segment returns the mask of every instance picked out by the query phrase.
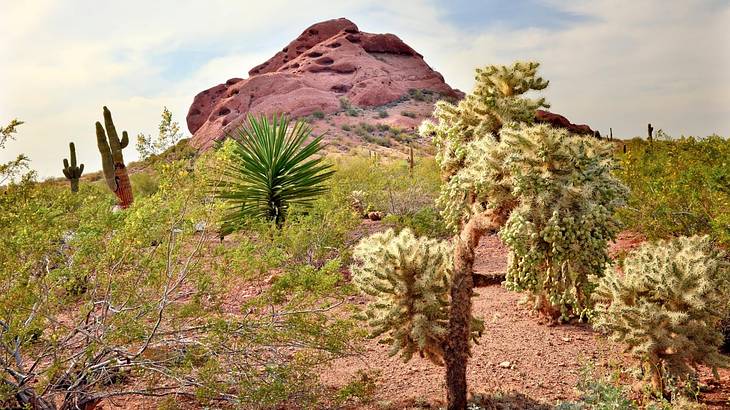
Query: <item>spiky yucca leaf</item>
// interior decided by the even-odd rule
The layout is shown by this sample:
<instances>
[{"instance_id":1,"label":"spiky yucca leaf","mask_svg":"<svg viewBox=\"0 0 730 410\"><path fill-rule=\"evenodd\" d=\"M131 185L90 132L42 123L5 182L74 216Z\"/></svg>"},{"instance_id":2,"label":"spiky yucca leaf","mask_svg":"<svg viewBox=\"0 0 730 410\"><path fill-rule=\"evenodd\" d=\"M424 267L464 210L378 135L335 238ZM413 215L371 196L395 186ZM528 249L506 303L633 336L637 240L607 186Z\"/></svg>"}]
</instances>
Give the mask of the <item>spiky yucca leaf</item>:
<instances>
[{"instance_id":1,"label":"spiky yucca leaf","mask_svg":"<svg viewBox=\"0 0 730 410\"><path fill-rule=\"evenodd\" d=\"M223 232L232 232L245 218L259 218L273 221L280 226L284 221L291 205L309 206L315 198L326 190L325 182L334 172L329 164L324 163L324 157L314 158L323 148L322 136L318 136L306 143L311 134L311 128L303 121L298 121L292 125L287 117L275 115L270 121L265 115L258 118L249 115L248 123L241 126L233 138L235 142L223 174L223 180L217 189L217 197L228 202L230 210L224 219Z\"/></svg>"}]
</instances>

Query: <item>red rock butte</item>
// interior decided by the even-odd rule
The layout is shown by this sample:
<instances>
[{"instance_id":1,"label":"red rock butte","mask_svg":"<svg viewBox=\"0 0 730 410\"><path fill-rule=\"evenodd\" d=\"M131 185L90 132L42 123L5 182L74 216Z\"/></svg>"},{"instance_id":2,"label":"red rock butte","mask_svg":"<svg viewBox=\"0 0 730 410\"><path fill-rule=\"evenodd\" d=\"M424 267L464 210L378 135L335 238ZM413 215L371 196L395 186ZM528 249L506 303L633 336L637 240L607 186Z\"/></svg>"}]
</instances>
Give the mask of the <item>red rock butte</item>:
<instances>
[{"instance_id":1,"label":"red rock butte","mask_svg":"<svg viewBox=\"0 0 730 410\"><path fill-rule=\"evenodd\" d=\"M341 111L340 98L347 98L353 106L362 107L380 106L397 100L413 89L425 89L434 91L446 96L461 98L464 94L446 84L442 75L435 71L424 61L422 56L393 34L375 34L360 32L355 23L343 18L316 23L308 28L297 38L268 60L250 70L248 79L234 78L197 94L187 114L187 127L193 135L192 146L203 149L210 147L217 140L221 140L245 120L248 114L261 114L286 113L293 117L305 116L318 111L328 114Z\"/></svg>"}]
</instances>

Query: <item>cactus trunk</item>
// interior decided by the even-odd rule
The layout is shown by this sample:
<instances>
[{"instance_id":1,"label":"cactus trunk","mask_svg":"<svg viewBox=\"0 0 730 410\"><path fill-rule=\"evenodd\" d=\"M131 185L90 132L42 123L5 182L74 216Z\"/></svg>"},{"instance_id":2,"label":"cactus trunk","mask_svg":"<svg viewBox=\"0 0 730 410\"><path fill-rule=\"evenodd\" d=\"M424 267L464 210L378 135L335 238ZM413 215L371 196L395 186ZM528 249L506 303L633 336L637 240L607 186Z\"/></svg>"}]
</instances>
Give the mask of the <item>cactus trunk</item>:
<instances>
[{"instance_id":1,"label":"cactus trunk","mask_svg":"<svg viewBox=\"0 0 730 410\"><path fill-rule=\"evenodd\" d=\"M104 126L99 122L96 123L96 130L98 147L101 155L103 172L108 186L118 198L118 205L123 209L128 207L133 203L133 198L131 184L123 158L122 149L128 145L129 139L126 130L122 134L122 138L119 139L111 114L106 106L103 110L104 120Z\"/></svg>"},{"instance_id":2,"label":"cactus trunk","mask_svg":"<svg viewBox=\"0 0 730 410\"><path fill-rule=\"evenodd\" d=\"M496 233L504 225L508 218L510 213L516 204L508 203L501 207L472 217L455 239L454 256L454 266L450 291L451 299L449 315L448 336L445 345L445 355L448 410L461 410L466 409L467 401L467 388L466 371L468 359L470 355L469 346L469 341L471 333L471 312L472 308L474 251L483 235Z\"/></svg>"},{"instance_id":3,"label":"cactus trunk","mask_svg":"<svg viewBox=\"0 0 730 410\"><path fill-rule=\"evenodd\" d=\"M63 160L63 164L64 166L62 170L65 177L70 181L71 191L74 192L78 192L79 186L79 179L83 172L84 168L84 164L80 164L80 166L77 166L77 162L75 148L74 143L69 143L70 155L70 162L66 159Z\"/></svg>"},{"instance_id":4,"label":"cactus trunk","mask_svg":"<svg viewBox=\"0 0 730 410\"><path fill-rule=\"evenodd\" d=\"M128 208L133 202L133 197L131 184L126 167L123 163L115 163L115 173L116 189L114 192L118 199L118 203L121 208Z\"/></svg>"}]
</instances>

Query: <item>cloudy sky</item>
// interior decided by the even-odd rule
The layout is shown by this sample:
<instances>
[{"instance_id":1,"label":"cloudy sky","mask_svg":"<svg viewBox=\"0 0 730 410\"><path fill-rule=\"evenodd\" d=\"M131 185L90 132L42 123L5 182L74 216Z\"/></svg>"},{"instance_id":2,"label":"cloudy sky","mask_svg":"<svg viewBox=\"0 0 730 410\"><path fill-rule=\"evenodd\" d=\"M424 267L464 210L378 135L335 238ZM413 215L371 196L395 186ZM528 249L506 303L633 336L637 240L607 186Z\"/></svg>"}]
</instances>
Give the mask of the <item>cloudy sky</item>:
<instances>
[{"instance_id":1,"label":"cloudy sky","mask_svg":"<svg viewBox=\"0 0 730 410\"><path fill-rule=\"evenodd\" d=\"M232 77L245 77L248 70L272 55L314 22L340 17L352 19L364 32L393 32L426 57L428 63L443 74L449 84L465 91L472 90L474 67L530 59L543 63L542 75L552 83L545 93L553 110L605 133L611 126L617 136L644 135L647 121L673 135L730 135L730 1L688 0L600 0L592 1L508 0L292 1L193 0L104 2L75 0L0 0L0 125L16 117L26 122L19 130L18 139L0 152L0 163L23 152L30 156L34 167L43 176L60 176L61 159L67 155L67 142L75 141L80 159L92 170L101 167L94 136L94 122L101 119L101 106L108 105L118 126L135 136L140 132L155 134L163 106L170 108L182 125L194 94ZM124 152L128 161L137 158L132 146Z\"/></svg>"}]
</instances>

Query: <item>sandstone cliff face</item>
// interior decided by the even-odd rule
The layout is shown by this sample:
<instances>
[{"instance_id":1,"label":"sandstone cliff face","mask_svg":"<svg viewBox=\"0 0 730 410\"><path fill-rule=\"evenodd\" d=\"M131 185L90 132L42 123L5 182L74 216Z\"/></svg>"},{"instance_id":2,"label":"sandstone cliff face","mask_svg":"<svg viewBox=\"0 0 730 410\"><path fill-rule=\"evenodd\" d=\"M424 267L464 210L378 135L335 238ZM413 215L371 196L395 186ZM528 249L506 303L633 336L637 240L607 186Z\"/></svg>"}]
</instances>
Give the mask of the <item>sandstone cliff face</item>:
<instances>
[{"instance_id":1,"label":"sandstone cliff face","mask_svg":"<svg viewBox=\"0 0 730 410\"><path fill-rule=\"evenodd\" d=\"M375 34L360 32L356 25L347 19L342 18L318 23L308 28L296 39L267 61L250 70L248 79L234 78L200 93L195 97L187 116L188 128L193 135L192 146L204 149L223 138L251 114L284 112L294 117L304 116L319 111L329 114L341 110L340 99L344 97L354 106L361 107L380 106L399 99L411 89L426 89L459 99L463 94L447 85L441 75L425 63L423 57L393 34Z\"/></svg>"}]
</instances>

